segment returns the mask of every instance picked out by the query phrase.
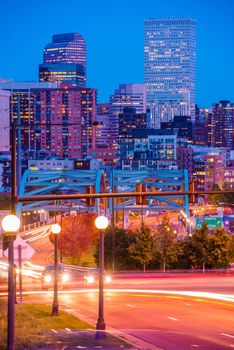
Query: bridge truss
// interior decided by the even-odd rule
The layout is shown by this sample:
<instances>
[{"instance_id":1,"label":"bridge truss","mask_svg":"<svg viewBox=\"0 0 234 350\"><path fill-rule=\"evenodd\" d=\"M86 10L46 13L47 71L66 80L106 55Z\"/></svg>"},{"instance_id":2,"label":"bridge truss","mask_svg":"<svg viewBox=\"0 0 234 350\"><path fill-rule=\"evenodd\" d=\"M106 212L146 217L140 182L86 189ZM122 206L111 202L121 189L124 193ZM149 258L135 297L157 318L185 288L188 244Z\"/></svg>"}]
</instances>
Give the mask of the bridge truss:
<instances>
[{"instance_id":1,"label":"bridge truss","mask_svg":"<svg viewBox=\"0 0 234 350\"><path fill-rule=\"evenodd\" d=\"M121 201L114 200L114 204L111 198L111 209L116 211L120 210L129 211L140 211L144 210L151 211L177 211L184 210L189 217L189 204L188 195L180 194L182 195L174 195L172 191L188 191L188 170L163 170L131 171L113 170L111 174L110 185L111 192L132 192L136 190L137 184L145 184L149 194L147 197L147 205L136 205L136 198L127 199L127 198ZM162 196L153 197L151 194L154 192L162 192ZM171 196L163 196L163 192L167 192L171 192Z\"/></svg>"},{"instance_id":2,"label":"bridge truss","mask_svg":"<svg viewBox=\"0 0 234 350\"><path fill-rule=\"evenodd\" d=\"M88 170L48 170L44 171L38 170L27 170L24 174L22 180L19 193L19 197L30 196L40 196L40 195L76 193L85 194L87 187L93 186L95 193L110 192L135 192L137 184L145 184L149 195L147 195L147 205L137 205L135 197L130 198L114 199L110 198L109 213L120 210L129 211L147 210L148 211L177 211L184 210L189 217L189 206L188 195L182 194L172 194L176 191L188 191L188 174L187 170L124 171L120 170L112 170L107 181L109 186L107 188L105 177L103 170L98 170L94 171ZM89 211L84 199L83 200L65 201L60 205L59 201L46 201L26 203L18 203L17 210L18 215L24 212L34 212L42 209L49 212L57 210L62 211L67 211L74 210L80 212ZM96 198L95 205L92 210L98 212L98 201ZM152 196L152 192L162 192L162 195L156 197ZM163 196L163 192L167 192L171 192L171 195Z\"/></svg>"},{"instance_id":3,"label":"bridge truss","mask_svg":"<svg viewBox=\"0 0 234 350\"><path fill-rule=\"evenodd\" d=\"M101 170L94 171L88 170L49 170L44 171L38 170L27 170L24 174L21 183L19 194L19 196L30 196L54 194L74 193L78 193L82 194L86 193L86 188L93 185L95 193L106 192L106 186L104 172ZM25 204L18 202L17 211L19 215L23 212L34 212L43 208L43 210L50 212L57 210L62 211L68 211L75 210L79 212L89 211L84 200L76 200L71 203L70 201L63 201L61 206L59 201L53 201L33 202ZM96 199L94 210L97 211L98 204Z\"/></svg>"}]
</instances>

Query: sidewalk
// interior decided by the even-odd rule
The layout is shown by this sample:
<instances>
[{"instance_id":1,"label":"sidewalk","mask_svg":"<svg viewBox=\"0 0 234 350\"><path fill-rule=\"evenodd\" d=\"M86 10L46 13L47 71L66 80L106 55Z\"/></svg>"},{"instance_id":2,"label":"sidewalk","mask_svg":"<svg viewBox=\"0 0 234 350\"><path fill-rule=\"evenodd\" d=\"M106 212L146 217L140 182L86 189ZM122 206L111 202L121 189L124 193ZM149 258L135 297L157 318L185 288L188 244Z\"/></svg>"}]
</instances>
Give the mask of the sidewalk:
<instances>
[{"instance_id":1,"label":"sidewalk","mask_svg":"<svg viewBox=\"0 0 234 350\"><path fill-rule=\"evenodd\" d=\"M107 327L106 331L107 337L114 337L125 343L125 346L123 342L123 344L116 348L110 347L112 348L109 348L107 343L102 345L102 349L105 350L112 350L119 349L126 350L124 349L137 350L162 350L162 349L152 344L148 343L125 332L111 327ZM83 321L95 327L95 321L81 314L70 309L65 309L67 308L61 305L61 309L66 312L71 313ZM90 330L85 334L89 334L89 338L90 336L94 342L98 342L95 339L94 333L96 333L96 330ZM98 344L93 344L93 346L89 348L84 348L83 349L88 350L97 350L95 349L100 348ZM70 350L77 349L77 346L76 348L68 347L70 348L66 348L66 350ZM85 332L81 331L80 331L81 334ZM80 333L78 331L76 334ZM82 338L82 334L81 336L80 340ZM80 349L82 349L82 348L81 346Z\"/></svg>"}]
</instances>

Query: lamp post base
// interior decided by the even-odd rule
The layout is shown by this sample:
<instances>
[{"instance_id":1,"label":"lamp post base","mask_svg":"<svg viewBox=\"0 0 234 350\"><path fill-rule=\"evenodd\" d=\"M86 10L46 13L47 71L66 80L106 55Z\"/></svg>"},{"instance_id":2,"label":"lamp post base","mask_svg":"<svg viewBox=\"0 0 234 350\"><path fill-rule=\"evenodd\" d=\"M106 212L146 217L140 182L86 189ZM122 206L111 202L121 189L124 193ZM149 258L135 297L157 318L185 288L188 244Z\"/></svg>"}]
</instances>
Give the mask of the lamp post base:
<instances>
[{"instance_id":1,"label":"lamp post base","mask_svg":"<svg viewBox=\"0 0 234 350\"><path fill-rule=\"evenodd\" d=\"M105 326L105 324L103 318L102 320L98 319L96 326L96 330L95 339L102 339L106 337Z\"/></svg>"},{"instance_id":2,"label":"lamp post base","mask_svg":"<svg viewBox=\"0 0 234 350\"><path fill-rule=\"evenodd\" d=\"M105 324L104 319L98 319L97 323L96 324L96 330L105 330Z\"/></svg>"},{"instance_id":3,"label":"lamp post base","mask_svg":"<svg viewBox=\"0 0 234 350\"><path fill-rule=\"evenodd\" d=\"M57 303L53 303L52 308L52 316L58 316L59 314L59 307L58 303L56 304Z\"/></svg>"},{"instance_id":4,"label":"lamp post base","mask_svg":"<svg viewBox=\"0 0 234 350\"><path fill-rule=\"evenodd\" d=\"M99 327L98 329L96 325L96 328L95 339L102 339L106 337L105 325L104 323L104 328L99 329Z\"/></svg>"}]
</instances>

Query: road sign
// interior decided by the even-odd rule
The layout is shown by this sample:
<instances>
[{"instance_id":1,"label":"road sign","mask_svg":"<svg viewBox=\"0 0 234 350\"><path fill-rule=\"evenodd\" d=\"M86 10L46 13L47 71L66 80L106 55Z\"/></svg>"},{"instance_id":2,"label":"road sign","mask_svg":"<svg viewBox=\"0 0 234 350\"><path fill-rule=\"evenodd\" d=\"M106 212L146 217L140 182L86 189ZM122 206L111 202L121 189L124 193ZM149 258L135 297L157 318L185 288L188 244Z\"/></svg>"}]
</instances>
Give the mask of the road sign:
<instances>
[{"instance_id":1,"label":"road sign","mask_svg":"<svg viewBox=\"0 0 234 350\"><path fill-rule=\"evenodd\" d=\"M17 266L19 265L19 248L18 248L21 244L21 258L23 263L31 258L35 251L30 245L21 238L19 237L17 237L14 241L14 261ZM7 248L4 252L4 254L7 258L8 256L8 250Z\"/></svg>"},{"instance_id":2,"label":"road sign","mask_svg":"<svg viewBox=\"0 0 234 350\"><path fill-rule=\"evenodd\" d=\"M204 222L208 224L208 228L213 229L217 228L221 228L222 226L222 218L220 217L200 216L202 217L196 217L196 228L200 229L202 227L202 223Z\"/></svg>"}]
</instances>

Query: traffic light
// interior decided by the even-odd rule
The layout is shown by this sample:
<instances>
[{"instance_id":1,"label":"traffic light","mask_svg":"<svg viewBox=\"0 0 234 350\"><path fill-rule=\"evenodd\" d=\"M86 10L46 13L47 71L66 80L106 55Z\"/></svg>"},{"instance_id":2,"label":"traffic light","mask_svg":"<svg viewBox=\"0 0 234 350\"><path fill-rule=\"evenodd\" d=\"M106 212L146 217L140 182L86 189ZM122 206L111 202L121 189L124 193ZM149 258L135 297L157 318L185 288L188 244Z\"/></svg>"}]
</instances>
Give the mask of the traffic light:
<instances>
[{"instance_id":1,"label":"traffic light","mask_svg":"<svg viewBox=\"0 0 234 350\"><path fill-rule=\"evenodd\" d=\"M94 207L95 205L95 198L86 198L86 206L90 207ZM86 194L94 194L95 192L95 186L86 186Z\"/></svg>"},{"instance_id":2,"label":"traffic light","mask_svg":"<svg viewBox=\"0 0 234 350\"><path fill-rule=\"evenodd\" d=\"M147 196L145 195L143 196L137 196L136 199L136 204L141 205L147 205ZM141 184L141 183L136 185L136 192L146 192L147 190L147 188L146 184Z\"/></svg>"}]
</instances>

